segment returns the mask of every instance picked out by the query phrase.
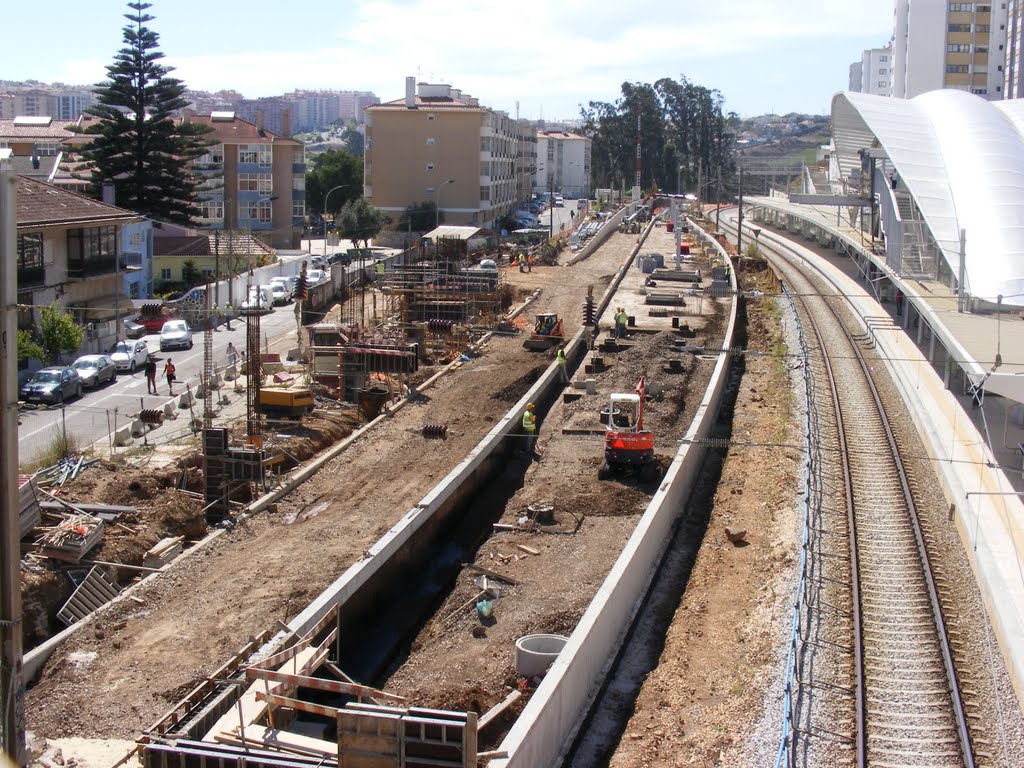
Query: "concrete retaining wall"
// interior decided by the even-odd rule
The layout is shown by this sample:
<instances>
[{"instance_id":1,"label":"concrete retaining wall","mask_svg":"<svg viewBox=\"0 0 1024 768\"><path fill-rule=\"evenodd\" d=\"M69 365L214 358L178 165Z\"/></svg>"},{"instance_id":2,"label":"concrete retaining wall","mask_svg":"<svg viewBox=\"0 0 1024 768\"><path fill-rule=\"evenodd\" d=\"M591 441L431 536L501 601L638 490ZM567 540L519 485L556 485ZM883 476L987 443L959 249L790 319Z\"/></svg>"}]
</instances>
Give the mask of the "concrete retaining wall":
<instances>
[{"instance_id":1,"label":"concrete retaining wall","mask_svg":"<svg viewBox=\"0 0 1024 768\"><path fill-rule=\"evenodd\" d=\"M715 424L729 376L730 358L724 353L720 353L707 390L682 445L634 532L556 661L499 748L509 756L490 761L494 768L537 768L556 765L570 745L585 714L609 670L648 588L670 540L675 520L682 513L707 449L689 442L709 435ZM731 346L737 315L737 304L733 301L723 347ZM730 286L736 290L735 275L731 269ZM711 239L690 221L690 225L705 238ZM725 252L715 243L720 253L731 265Z\"/></svg>"},{"instance_id":2,"label":"concrete retaining wall","mask_svg":"<svg viewBox=\"0 0 1024 768\"><path fill-rule=\"evenodd\" d=\"M583 247L580 251L567 262L568 267L587 258L605 242L617 229L623 218L633 212L641 203L635 202L623 207L609 218L601 228Z\"/></svg>"}]
</instances>

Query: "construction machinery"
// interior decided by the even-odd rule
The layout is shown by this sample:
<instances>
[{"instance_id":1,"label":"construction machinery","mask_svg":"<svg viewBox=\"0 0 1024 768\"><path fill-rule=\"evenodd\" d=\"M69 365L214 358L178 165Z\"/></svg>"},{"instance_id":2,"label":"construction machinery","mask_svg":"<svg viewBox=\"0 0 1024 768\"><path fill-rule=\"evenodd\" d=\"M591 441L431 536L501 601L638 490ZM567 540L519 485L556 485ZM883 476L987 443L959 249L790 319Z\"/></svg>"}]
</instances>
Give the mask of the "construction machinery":
<instances>
[{"instance_id":1,"label":"construction machinery","mask_svg":"<svg viewBox=\"0 0 1024 768\"><path fill-rule=\"evenodd\" d=\"M283 389L266 387L259 390L259 399L260 411L269 416L277 416L291 418L298 418L314 409L314 399L311 391L307 388Z\"/></svg>"},{"instance_id":2,"label":"construction machinery","mask_svg":"<svg viewBox=\"0 0 1024 768\"><path fill-rule=\"evenodd\" d=\"M598 480L609 479L615 472L635 472L643 483L655 479L658 469L654 452L654 434L643 427L643 418L645 398L645 380L641 378L633 393L611 393L605 436L604 464L598 469Z\"/></svg>"},{"instance_id":3,"label":"construction machinery","mask_svg":"<svg viewBox=\"0 0 1024 768\"><path fill-rule=\"evenodd\" d=\"M560 345L564 342L563 322L556 313L541 313L536 316L536 321L530 337L524 341L523 347L530 350L546 350L553 346Z\"/></svg>"}]
</instances>

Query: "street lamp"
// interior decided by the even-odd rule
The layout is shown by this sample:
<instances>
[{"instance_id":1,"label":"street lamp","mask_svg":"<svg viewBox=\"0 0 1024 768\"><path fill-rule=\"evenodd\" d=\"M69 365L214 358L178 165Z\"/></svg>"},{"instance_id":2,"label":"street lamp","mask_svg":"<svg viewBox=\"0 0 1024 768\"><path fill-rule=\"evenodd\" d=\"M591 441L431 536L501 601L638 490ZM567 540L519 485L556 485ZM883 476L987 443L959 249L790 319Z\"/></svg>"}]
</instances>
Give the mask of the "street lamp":
<instances>
[{"instance_id":1,"label":"street lamp","mask_svg":"<svg viewBox=\"0 0 1024 768\"><path fill-rule=\"evenodd\" d=\"M324 252L325 258L327 251L327 238L326 223L327 205L328 199L331 193L337 190L347 189L351 186L346 184L347 185L338 185L328 190L324 197L323 210L322 215L324 222L324 242L325 240Z\"/></svg>"},{"instance_id":2,"label":"street lamp","mask_svg":"<svg viewBox=\"0 0 1024 768\"><path fill-rule=\"evenodd\" d=\"M455 183L455 179L448 179L433 189L434 193L435 211L435 228L439 227L439 193L442 186Z\"/></svg>"}]
</instances>

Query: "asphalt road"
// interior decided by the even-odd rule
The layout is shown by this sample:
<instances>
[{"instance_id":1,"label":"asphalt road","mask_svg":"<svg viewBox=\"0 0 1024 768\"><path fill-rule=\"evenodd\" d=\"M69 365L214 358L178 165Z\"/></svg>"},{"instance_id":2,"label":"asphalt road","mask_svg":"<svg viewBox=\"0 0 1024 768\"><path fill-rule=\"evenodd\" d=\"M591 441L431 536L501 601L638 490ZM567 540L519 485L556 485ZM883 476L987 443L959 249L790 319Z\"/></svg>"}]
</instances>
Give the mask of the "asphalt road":
<instances>
[{"instance_id":1,"label":"asphalt road","mask_svg":"<svg viewBox=\"0 0 1024 768\"><path fill-rule=\"evenodd\" d=\"M85 391L80 399L69 400L63 409L58 407L40 409L24 408L20 414L19 439L19 465L29 462L64 429L83 448L107 437L111 431L128 423L128 413L137 413L141 407L161 407L169 398L166 381L161 375L164 360L172 357L177 373L176 394L183 392L187 383L195 391L203 361L203 333L198 331L193 337L194 345L191 350L178 350L161 353L159 349L159 334L143 336L154 358L158 361L158 396L147 395L145 376L141 369L134 374L120 373L114 381L95 389ZM282 337L295 337L294 304L280 306L261 319L261 331L266 343L271 343ZM226 347L230 340L241 354L245 347L245 323L235 319L230 332L223 326L213 332L215 364L219 367L226 365Z\"/></svg>"}]
</instances>

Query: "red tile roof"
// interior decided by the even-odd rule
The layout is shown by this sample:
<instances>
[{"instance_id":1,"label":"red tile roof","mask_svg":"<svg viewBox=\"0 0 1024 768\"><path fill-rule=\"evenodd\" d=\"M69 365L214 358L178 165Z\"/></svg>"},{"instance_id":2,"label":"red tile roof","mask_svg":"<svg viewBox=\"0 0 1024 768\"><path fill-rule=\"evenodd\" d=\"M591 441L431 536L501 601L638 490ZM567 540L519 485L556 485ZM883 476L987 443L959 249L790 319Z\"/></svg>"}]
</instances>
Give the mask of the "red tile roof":
<instances>
[{"instance_id":1,"label":"red tile roof","mask_svg":"<svg viewBox=\"0 0 1024 768\"><path fill-rule=\"evenodd\" d=\"M225 143L281 143L301 145L301 142L286 138L266 130L258 131L256 125L237 117L230 120L213 120L210 115L192 115L189 119L193 122L210 126L213 130L209 133L205 134L204 138L211 139Z\"/></svg>"},{"instance_id":2,"label":"red tile roof","mask_svg":"<svg viewBox=\"0 0 1024 768\"><path fill-rule=\"evenodd\" d=\"M66 125L71 121L53 119L48 126L36 125L29 125L15 126L15 121L10 119L0 119L0 141L21 142L32 140L44 140L57 141L66 139L74 135L71 131L67 130Z\"/></svg>"},{"instance_id":3,"label":"red tile roof","mask_svg":"<svg viewBox=\"0 0 1024 768\"><path fill-rule=\"evenodd\" d=\"M143 218L130 211L106 204L88 197L18 174L16 186L17 195L16 216L18 229L34 229L42 227L73 224L84 225L116 222L125 223Z\"/></svg>"},{"instance_id":4,"label":"red tile roof","mask_svg":"<svg viewBox=\"0 0 1024 768\"><path fill-rule=\"evenodd\" d=\"M488 112L486 108L449 97L428 97L424 98L417 95L415 99L416 107L428 109L435 111L459 111ZM399 111L408 109L404 98L380 104L368 106L364 109L375 111L381 110L390 111Z\"/></svg>"}]
</instances>

